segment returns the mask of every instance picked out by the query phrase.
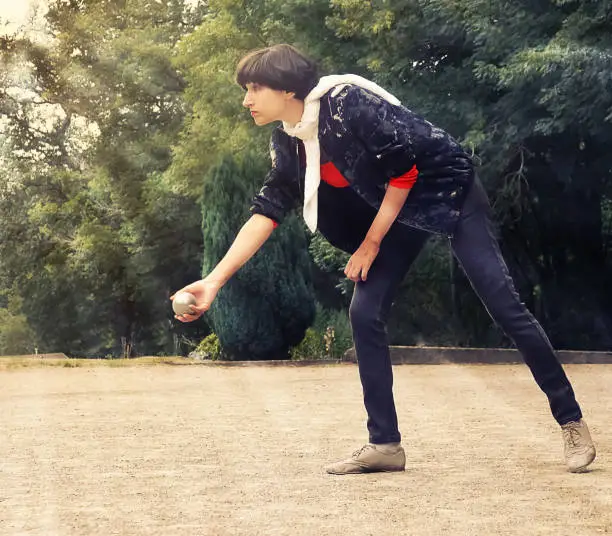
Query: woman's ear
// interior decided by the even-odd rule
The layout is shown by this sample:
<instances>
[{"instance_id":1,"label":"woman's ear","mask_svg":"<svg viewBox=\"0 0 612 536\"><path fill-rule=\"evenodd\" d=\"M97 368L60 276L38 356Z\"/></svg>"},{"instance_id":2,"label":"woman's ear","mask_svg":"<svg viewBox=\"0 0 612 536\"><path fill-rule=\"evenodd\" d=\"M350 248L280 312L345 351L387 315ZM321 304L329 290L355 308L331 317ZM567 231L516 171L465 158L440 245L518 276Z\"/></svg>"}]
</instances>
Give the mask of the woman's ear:
<instances>
[{"instance_id":1,"label":"woman's ear","mask_svg":"<svg viewBox=\"0 0 612 536\"><path fill-rule=\"evenodd\" d=\"M288 100L295 98L295 92L293 92L285 91L285 98Z\"/></svg>"}]
</instances>

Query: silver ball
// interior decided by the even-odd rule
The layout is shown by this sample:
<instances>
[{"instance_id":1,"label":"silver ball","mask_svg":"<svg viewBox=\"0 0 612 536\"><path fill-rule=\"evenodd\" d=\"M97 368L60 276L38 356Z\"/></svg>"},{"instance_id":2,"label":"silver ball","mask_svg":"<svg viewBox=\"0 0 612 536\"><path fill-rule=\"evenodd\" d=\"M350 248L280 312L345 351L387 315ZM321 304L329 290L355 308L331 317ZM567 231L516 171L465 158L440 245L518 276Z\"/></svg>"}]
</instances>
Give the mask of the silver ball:
<instances>
[{"instance_id":1,"label":"silver ball","mask_svg":"<svg viewBox=\"0 0 612 536\"><path fill-rule=\"evenodd\" d=\"M196 299L194 295L188 292L178 292L172 302L172 306L174 311L177 315L190 314L194 314L190 307L190 305L196 305Z\"/></svg>"}]
</instances>

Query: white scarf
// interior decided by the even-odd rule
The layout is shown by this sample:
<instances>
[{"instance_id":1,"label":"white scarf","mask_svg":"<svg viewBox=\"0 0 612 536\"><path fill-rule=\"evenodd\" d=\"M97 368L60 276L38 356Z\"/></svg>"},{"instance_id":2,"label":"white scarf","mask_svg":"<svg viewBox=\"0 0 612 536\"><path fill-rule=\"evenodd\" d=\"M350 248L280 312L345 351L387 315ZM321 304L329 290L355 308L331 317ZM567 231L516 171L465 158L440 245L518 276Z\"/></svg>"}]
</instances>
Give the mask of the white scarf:
<instances>
[{"instance_id":1,"label":"white scarf","mask_svg":"<svg viewBox=\"0 0 612 536\"><path fill-rule=\"evenodd\" d=\"M315 232L317 227L318 205L318 198L317 194L320 181L320 153L318 133L318 128L321 97L331 89L337 86L343 86L349 84L356 85L374 93L395 105L399 105L400 101L377 84L357 75L346 74L348 75L333 75L321 77L317 85L306 97L304 101L304 111L300 122L294 125L283 122L283 128L289 135L301 139L304 144L306 156L306 167L303 215L306 223L311 232Z\"/></svg>"}]
</instances>

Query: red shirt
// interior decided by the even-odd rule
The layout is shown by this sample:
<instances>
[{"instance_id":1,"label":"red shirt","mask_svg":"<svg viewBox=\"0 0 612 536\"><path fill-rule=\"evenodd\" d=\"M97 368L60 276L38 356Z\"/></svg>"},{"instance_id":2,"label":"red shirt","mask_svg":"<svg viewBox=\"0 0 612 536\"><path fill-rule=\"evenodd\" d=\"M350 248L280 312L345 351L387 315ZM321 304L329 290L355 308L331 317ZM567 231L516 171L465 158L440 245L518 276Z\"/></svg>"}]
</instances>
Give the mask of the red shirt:
<instances>
[{"instance_id":1,"label":"red shirt","mask_svg":"<svg viewBox=\"0 0 612 536\"><path fill-rule=\"evenodd\" d=\"M321 165L320 170L320 176L322 180L331 186L337 188L344 188L349 186L349 183L337 168L332 162L328 162ZM411 189L418 178L418 170L415 164L408 172L401 176L393 178L389 181L389 185L403 189ZM274 228L276 228L278 224L274 221Z\"/></svg>"},{"instance_id":2,"label":"red shirt","mask_svg":"<svg viewBox=\"0 0 612 536\"><path fill-rule=\"evenodd\" d=\"M321 165L320 172L321 179L333 187L342 188L349 186L348 182L332 162L328 162ZM418 171L415 164L413 168L403 175L397 178L393 178L389 181L389 185L403 189L411 189L418 177Z\"/></svg>"}]
</instances>

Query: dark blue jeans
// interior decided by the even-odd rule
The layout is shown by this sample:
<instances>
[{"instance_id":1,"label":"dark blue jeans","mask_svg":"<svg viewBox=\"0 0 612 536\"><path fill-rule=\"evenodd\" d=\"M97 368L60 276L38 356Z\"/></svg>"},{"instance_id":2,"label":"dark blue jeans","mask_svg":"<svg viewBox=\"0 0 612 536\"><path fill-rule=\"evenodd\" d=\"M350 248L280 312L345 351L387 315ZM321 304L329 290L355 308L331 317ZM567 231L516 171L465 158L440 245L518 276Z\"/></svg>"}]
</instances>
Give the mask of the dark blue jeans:
<instances>
[{"instance_id":1,"label":"dark blue jeans","mask_svg":"<svg viewBox=\"0 0 612 536\"><path fill-rule=\"evenodd\" d=\"M449 241L452 251L482 302L493 319L513 341L529 367L538 385L547 396L554 417L560 425L581 418L581 412L570 383L543 329L521 301L515 289L494 233L489 202L480 182L477 178L468 195L454 237ZM386 326L391 303L399 285L429 237L428 233L395 223L384 239L379 253L369 272L367 281L356 284L349 311L368 421L369 441L374 444L397 442L401 440L393 396L393 380Z\"/></svg>"}]
</instances>

